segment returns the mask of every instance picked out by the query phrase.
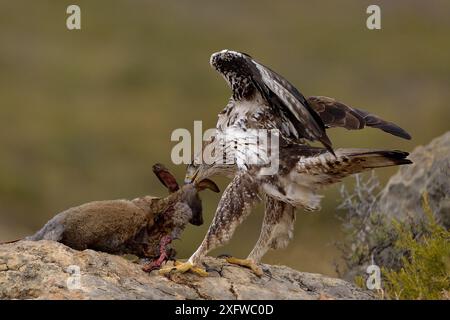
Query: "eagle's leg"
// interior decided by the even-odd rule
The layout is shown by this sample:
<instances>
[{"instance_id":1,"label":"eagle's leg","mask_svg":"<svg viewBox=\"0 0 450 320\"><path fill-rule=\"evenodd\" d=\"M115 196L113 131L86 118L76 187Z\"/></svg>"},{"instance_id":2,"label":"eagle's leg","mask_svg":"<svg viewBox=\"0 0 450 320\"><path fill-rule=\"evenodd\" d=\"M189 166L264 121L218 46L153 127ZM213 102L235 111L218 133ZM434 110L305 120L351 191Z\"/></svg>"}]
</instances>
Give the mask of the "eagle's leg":
<instances>
[{"instance_id":1,"label":"eagle's leg","mask_svg":"<svg viewBox=\"0 0 450 320\"><path fill-rule=\"evenodd\" d=\"M249 214L253 206L260 199L257 193L258 187L247 173L241 173L236 175L232 181L225 190L218 205L214 218L202 243L193 255L184 263L173 268L165 268L160 270L160 273L179 272L193 271L200 262L203 257L211 250L227 243L231 238L236 228Z\"/></svg>"},{"instance_id":2,"label":"eagle's leg","mask_svg":"<svg viewBox=\"0 0 450 320\"><path fill-rule=\"evenodd\" d=\"M248 174L244 172L237 174L225 191L220 201L212 223L204 240L199 248L189 260L195 264L211 250L227 243L231 238L237 226L250 214L251 210L260 199L258 193L258 186ZM257 266L255 262L250 260L240 259L232 257L226 257L228 263L236 264L250 268L253 272L259 276L263 274L261 268Z\"/></svg>"},{"instance_id":3,"label":"eagle's leg","mask_svg":"<svg viewBox=\"0 0 450 320\"><path fill-rule=\"evenodd\" d=\"M277 249L284 248L292 237L295 218L295 208L288 204L267 196L266 195L265 202L266 207L261 232L255 246L246 259L239 259L232 257L227 257L226 259L228 263L236 264L245 267L252 269L255 274L259 276L263 275L263 272L257 264L266 253L269 248Z\"/></svg>"},{"instance_id":4,"label":"eagle's leg","mask_svg":"<svg viewBox=\"0 0 450 320\"><path fill-rule=\"evenodd\" d=\"M265 202L265 214L260 235L258 240L255 246L252 250L247 259L256 263L260 262L260 261L269 248L276 249L285 248L293 236L293 231L295 219L295 209L292 205L279 201L266 195Z\"/></svg>"},{"instance_id":5,"label":"eagle's leg","mask_svg":"<svg viewBox=\"0 0 450 320\"><path fill-rule=\"evenodd\" d=\"M227 262L250 268L256 275L261 276L263 273L262 269L257 265L269 248L277 249L286 246L289 240L292 236L293 224L295 219L294 210L295 208L290 205L266 196L265 199L265 214L259 239L247 259L239 259L232 257L226 258Z\"/></svg>"}]
</instances>

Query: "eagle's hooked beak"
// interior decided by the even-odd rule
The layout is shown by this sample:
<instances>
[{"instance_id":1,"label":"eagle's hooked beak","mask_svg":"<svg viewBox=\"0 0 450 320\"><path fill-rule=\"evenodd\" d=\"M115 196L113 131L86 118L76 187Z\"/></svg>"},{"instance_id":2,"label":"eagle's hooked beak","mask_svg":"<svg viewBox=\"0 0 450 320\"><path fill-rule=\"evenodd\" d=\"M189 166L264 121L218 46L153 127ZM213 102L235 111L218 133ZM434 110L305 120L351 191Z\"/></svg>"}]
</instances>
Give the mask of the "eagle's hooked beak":
<instances>
[{"instance_id":1,"label":"eagle's hooked beak","mask_svg":"<svg viewBox=\"0 0 450 320\"><path fill-rule=\"evenodd\" d=\"M184 183L187 184L195 183L199 172L199 167L198 167L192 172L186 172L185 179L184 178Z\"/></svg>"}]
</instances>

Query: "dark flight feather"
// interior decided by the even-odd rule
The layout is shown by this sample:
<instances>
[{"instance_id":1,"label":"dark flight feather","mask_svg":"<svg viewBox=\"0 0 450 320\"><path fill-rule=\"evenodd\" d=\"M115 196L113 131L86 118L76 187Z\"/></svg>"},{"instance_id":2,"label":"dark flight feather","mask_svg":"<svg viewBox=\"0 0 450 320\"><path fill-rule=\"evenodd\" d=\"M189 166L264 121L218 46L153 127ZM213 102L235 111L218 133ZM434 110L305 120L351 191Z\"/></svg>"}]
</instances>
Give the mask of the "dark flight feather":
<instances>
[{"instance_id":1,"label":"dark flight feather","mask_svg":"<svg viewBox=\"0 0 450 320\"><path fill-rule=\"evenodd\" d=\"M305 98L293 85L280 75L269 68L257 62L247 55L243 58L247 60L249 68L252 72L252 81L263 97L272 105L281 109L292 123L298 132L300 136L312 141L319 140L327 149L327 150L334 154L331 142L325 131L325 126L322 120L313 109Z\"/></svg>"},{"instance_id":2,"label":"dark flight feather","mask_svg":"<svg viewBox=\"0 0 450 320\"><path fill-rule=\"evenodd\" d=\"M343 127L349 130L357 130L362 129L366 126L377 128L393 135L410 140L411 136L404 130L395 124L384 120L377 116L366 111L350 107L332 98L320 96L312 96L307 99L309 104L312 108L320 117L327 127Z\"/></svg>"}]
</instances>

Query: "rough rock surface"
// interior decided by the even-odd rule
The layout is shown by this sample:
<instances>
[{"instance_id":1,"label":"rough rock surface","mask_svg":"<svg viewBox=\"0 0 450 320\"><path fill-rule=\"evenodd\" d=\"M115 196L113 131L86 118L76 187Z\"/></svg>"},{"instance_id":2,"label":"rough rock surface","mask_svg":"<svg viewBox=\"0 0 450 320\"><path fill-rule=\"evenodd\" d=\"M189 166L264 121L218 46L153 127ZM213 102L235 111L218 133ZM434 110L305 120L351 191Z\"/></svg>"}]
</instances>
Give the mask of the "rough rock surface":
<instances>
[{"instance_id":1,"label":"rough rock surface","mask_svg":"<svg viewBox=\"0 0 450 320\"><path fill-rule=\"evenodd\" d=\"M16 243L0 245L0 299L373 299L373 295L345 281L316 274L299 272L284 266L275 266L263 265L266 274L260 279L247 269L229 264L221 259L209 258L205 260L211 276L203 278L193 274L172 275L168 278L160 275L155 271L150 274L143 272L140 265L129 261L122 257L89 250L77 251L56 242L48 241L21 241ZM79 266L79 276L74 272Z\"/></svg>"},{"instance_id":2,"label":"rough rock surface","mask_svg":"<svg viewBox=\"0 0 450 320\"><path fill-rule=\"evenodd\" d=\"M398 173L391 178L383 191L382 195L379 202L381 211L398 219L403 219L408 214L413 216L413 218L419 218L424 216L417 214L422 212L422 195L425 190L428 194L431 207L439 220L446 228L450 228L450 131L435 139L425 146L419 146L411 153L409 157L414 163L413 165L404 166L400 167Z\"/></svg>"}]
</instances>

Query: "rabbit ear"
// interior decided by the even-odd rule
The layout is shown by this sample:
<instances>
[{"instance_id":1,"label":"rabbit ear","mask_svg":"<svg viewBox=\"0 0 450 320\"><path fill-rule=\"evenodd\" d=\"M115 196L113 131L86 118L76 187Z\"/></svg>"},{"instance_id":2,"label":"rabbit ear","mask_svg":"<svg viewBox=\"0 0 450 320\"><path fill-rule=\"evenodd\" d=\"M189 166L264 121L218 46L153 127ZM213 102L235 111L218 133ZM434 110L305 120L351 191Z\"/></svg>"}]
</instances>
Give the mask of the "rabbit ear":
<instances>
[{"instance_id":1,"label":"rabbit ear","mask_svg":"<svg viewBox=\"0 0 450 320\"><path fill-rule=\"evenodd\" d=\"M158 163L153 166L153 171L154 173L162 183L169 191L171 193L176 191L180 188L175 178L168 170L164 165Z\"/></svg>"},{"instance_id":2,"label":"rabbit ear","mask_svg":"<svg viewBox=\"0 0 450 320\"><path fill-rule=\"evenodd\" d=\"M206 190L204 189L209 189L212 191L216 193L219 193L220 191L219 187L216 184L216 183L209 179L203 179L203 180L197 183L196 186L199 191Z\"/></svg>"}]
</instances>

